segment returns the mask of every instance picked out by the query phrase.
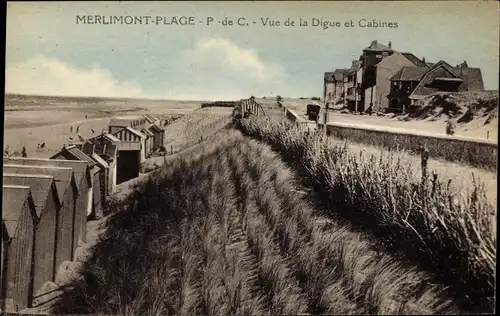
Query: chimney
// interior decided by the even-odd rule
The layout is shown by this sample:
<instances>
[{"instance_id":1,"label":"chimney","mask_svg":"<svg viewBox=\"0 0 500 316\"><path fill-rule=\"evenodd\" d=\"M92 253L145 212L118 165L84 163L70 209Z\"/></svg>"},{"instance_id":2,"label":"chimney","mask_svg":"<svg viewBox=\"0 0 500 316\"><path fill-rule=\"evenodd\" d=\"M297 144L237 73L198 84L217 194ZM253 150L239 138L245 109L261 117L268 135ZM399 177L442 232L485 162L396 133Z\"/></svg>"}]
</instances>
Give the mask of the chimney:
<instances>
[{"instance_id":1,"label":"chimney","mask_svg":"<svg viewBox=\"0 0 500 316\"><path fill-rule=\"evenodd\" d=\"M388 46L391 50L392 49L392 45L391 41L389 41Z\"/></svg>"},{"instance_id":2,"label":"chimney","mask_svg":"<svg viewBox=\"0 0 500 316\"><path fill-rule=\"evenodd\" d=\"M425 64L425 57L423 57L422 60Z\"/></svg>"},{"instance_id":3,"label":"chimney","mask_svg":"<svg viewBox=\"0 0 500 316\"><path fill-rule=\"evenodd\" d=\"M468 66L467 62L464 60L461 66L463 68L467 68Z\"/></svg>"}]
</instances>

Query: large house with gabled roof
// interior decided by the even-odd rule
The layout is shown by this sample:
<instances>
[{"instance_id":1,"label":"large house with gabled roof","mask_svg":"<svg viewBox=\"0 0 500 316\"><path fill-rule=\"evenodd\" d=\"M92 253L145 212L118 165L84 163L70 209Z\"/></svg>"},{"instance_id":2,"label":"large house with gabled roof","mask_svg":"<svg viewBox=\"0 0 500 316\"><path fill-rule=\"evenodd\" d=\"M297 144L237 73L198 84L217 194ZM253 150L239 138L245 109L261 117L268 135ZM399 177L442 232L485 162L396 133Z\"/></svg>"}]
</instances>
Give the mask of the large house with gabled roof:
<instances>
[{"instance_id":1,"label":"large house with gabled roof","mask_svg":"<svg viewBox=\"0 0 500 316\"><path fill-rule=\"evenodd\" d=\"M455 92L466 91L484 91L481 69L469 67L465 61L461 64L453 67L444 61L434 63L426 62L424 58L420 59L411 52L399 52L393 49L391 42L386 45L374 40L364 49L359 59L352 62L352 66L344 72L344 83L342 91L342 100L345 106L355 111L386 111L392 109L401 110L434 92L441 91ZM335 81L333 74L328 72L324 77L324 86L332 86ZM327 104L328 96L325 89L324 99Z\"/></svg>"},{"instance_id":2,"label":"large house with gabled roof","mask_svg":"<svg viewBox=\"0 0 500 316\"><path fill-rule=\"evenodd\" d=\"M466 61L454 67L442 60L429 67L417 67L413 69L403 68L394 75L391 79L391 90L388 96L392 108L396 108L404 110L409 106L422 100L432 93L441 91L446 92L479 91L484 91L484 85L481 71L479 68L469 67Z\"/></svg>"}]
</instances>

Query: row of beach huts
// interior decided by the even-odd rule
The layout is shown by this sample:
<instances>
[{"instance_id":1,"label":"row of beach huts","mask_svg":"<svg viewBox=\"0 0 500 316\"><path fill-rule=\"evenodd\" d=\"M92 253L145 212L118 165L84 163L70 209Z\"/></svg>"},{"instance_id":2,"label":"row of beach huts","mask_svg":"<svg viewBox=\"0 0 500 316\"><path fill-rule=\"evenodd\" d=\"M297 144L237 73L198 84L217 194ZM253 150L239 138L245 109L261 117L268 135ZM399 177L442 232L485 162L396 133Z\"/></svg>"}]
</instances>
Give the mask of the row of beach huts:
<instances>
[{"instance_id":1,"label":"row of beach huts","mask_svg":"<svg viewBox=\"0 0 500 316\"><path fill-rule=\"evenodd\" d=\"M160 120L146 113L145 116L111 118L108 129L95 137L63 147L60 152L48 159L38 158L4 157L3 166L2 235L1 286L1 312L17 312L27 308L34 307L43 300L45 284L50 281L55 282L57 272L63 261L74 261L79 243L86 242L86 224L88 220L101 218L108 198L115 190L118 184L139 176L141 163L151 154L163 148L164 140L164 131Z\"/></svg>"}]
</instances>

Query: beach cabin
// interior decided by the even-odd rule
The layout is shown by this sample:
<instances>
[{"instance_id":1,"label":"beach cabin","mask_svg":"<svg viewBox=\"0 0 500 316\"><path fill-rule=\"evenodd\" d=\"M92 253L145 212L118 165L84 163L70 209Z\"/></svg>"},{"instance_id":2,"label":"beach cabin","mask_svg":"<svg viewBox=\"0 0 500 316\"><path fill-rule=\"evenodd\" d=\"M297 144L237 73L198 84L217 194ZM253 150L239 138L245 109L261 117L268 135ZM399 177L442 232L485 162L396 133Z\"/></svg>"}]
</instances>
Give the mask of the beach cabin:
<instances>
[{"instance_id":1,"label":"beach cabin","mask_svg":"<svg viewBox=\"0 0 500 316\"><path fill-rule=\"evenodd\" d=\"M56 269L57 238L61 238L57 233L59 229L57 220L60 212L60 208L61 204L59 200L56 185L52 176L42 175L9 174L3 173L3 185L14 185L30 187L31 192L35 206L37 218L37 224L35 228L35 233L33 275L33 300L44 294L39 292L45 282L55 281Z\"/></svg>"},{"instance_id":2,"label":"beach cabin","mask_svg":"<svg viewBox=\"0 0 500 316\"><path fill-rule=\"evenodd\" d=\"M148 156L153 152L154 136L154 135L148 128L144 127L146 128L141 129L141 133L143 133L146 137L145 146L146 144L146 157L150 157Z\"/></svg>"},{"instance_id":3,"label":"beach cabin","mask_svg":"<svg viewBox=\"0 0 500 316\"><path fill-rule=\"evenodd\" d=\"M0 300L1 304L0 308L4 311L9 312L17 312L31 305L33 280L32 277L33 273L32 269L34 245L35 241L35 228L37 221L37 217L35 205L29 186L15 185L3 185L2 204L2 244L1 277Z\"/></svg>"},{"instance_id":4,"label":"beach cabin","mask_svg":"<svg viewBox=\"0 0 500 316\"><path fill-rule=\"evenodd\" d=\"M63 147L60 152L50 158L50 159L63 160L71 160L82 161L87 163L87 169L89 170L92 183L92 208L91 212L87 216L98 218L102 217L102 211L101 188L100 181L101 177L100 173L105 173L105 170L98 165L92 158L84 153L74 145L72 145L67 147Z\"/></svg>"},{"instance_id":5,"label":"beach cabin","mask_svg":"<svg viewBox=\"0 0 500 316\"><path fill-rule=\"evenodd\" d=\"M76 144L76 146L86 154L90 156L95 153L100 157L107 163L109 168L108 173L106 196L111 194L115 192L116 187L117 183L117 171L118 149L118 143L121 141L113 135L104 133L89 139L85 143Z\"/></svg>"},{"instance_id":6,"label":"beach cabin","mask_svg":"<svg viewBox=\"0 0 500 316\"><path fill-rule=\"evenodd\" d=\"M60 267L63 261L72 261L74 257L74 252L75 248L74 241L74 235L75 217L78 194L78 189L72 168L57 167L49 166L17 165L10 164L4 164L3 168L4 173L17 174L29 174L48 175L53 177L56 184L59 199L61 203L60 215L58 219L58 235L61 237L57 239L56 267Z\"/></svg>"},{"instance_id":7,"label":"beach cabin","mask_svg":"<svg viewBox=\"0 0 500 316\"><path fill-rule=\"evenodd\" d=\"M131 127L139 130L143 128L145 123L147 122L145 118L140 116L122 116L120 117L115 117L110 120L108 131L111 134L115 134L121 130L128 127Z\"/></svg>"},{"instance_id":8,"label":"beach cabin","mask_svg":"<svg viewBox=\"0 0 500 316\"><path fill-rule=\"evenodd\" d=\"M150 114L149 115L148 113L144 115L144 117L149 124L155 124L159 123L159 119L155 117Z\"/></svg>"},{"instance_id":9,"label":"beach cabin","mask_svg":"<svg viewBox=\"0 0 500 316\"><path fill-rule=\"evenodd\" d=\"M62 160L38 158L4 157L4 164L34 165L39 166L46 166L65 167L72 168L74 174L78 189L81 194L78 194L76 209L74 229L74 240L73 251L74 253L79 242L86 241L86 229L87 215L92 214L93 196L93 190L90 172L87 167L87 162L72 160Z\"/></svg>"},{"instance_id":10,"label":"beach cabin","mask_svg":"<svg viewBox=\"0 0 500 316\"><path fill-rule=\"evenodd\" d=\"M109 194L108 187L109 189L108 183L109 179L110 167L108 163L96 153L91 153L93 154L89 155L96 163L99 167L100 168L99 177L100 188L101 198L102 203L105 203L106 199ZM101 214L96 213L95 212L91 218L92 219L100 219L103 215L101 211Z\"/></svg>"},{"instance_id":11,"label":"beach cabin","mask_svg":"<svg viewBox=\"0 0 500 316\"><path fill-rule=\"evenodd\" d=\"M114 135L123 142L138 142L140 145L140 162L138 163L142 163L146 158L146 154L147 150L146 145L146 135L145 135L133 128L129 127L126 128L121 130L115 134Z\"/></svg>"},{"instance_id":12,"label":"beach cabin","mask_svg":"<svg viewBox=\"0 0 500 316\"><path fill-rule=\"evenodd\" d=\"M149 129L153 134L153 150L156 150L164 146L164 136L165 132L164 129L155 124L154 124L150 126Z\"/></svg>"}]
</instances>

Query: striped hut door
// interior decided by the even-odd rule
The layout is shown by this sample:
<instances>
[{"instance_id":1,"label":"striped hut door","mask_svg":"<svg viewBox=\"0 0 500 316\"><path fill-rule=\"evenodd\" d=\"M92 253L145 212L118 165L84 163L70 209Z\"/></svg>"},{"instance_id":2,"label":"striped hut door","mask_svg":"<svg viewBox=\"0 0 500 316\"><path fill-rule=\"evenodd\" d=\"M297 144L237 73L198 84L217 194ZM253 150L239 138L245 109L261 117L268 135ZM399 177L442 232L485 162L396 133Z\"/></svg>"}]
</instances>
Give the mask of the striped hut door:
<instances>
[{"instance_id":1,"label":"striped hut door","mask_svg":"<svg viewBox=\"0 0 500 316\"><path fill-rule=\"evenodd\" d=\"M106 183L107 183L106 179L107 173L105 168L104 170L99 172L99 181L101 197L101 204L104 200L105 202L106 190Z\"/></svg>"}]
</instances>

